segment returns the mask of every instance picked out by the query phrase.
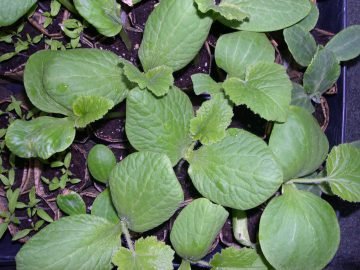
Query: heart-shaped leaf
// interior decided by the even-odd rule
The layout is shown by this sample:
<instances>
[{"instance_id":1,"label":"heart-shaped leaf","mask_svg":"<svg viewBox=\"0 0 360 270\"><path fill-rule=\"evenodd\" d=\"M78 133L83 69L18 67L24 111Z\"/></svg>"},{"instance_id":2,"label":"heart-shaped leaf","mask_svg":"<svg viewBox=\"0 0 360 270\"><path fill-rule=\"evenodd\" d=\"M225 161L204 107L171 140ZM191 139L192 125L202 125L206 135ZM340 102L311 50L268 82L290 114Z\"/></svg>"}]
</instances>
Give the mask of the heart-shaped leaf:
<instances>
[{"instance_id":1,"label":"heart-shaped leaf","mask_svg":"<svg viewBox=\"0 0 360 270\"><path fill-rule=\"evenodd\" d=\"M291 94L292 84L283 66L273 63L258 63L253 66L250 66L247 71L245 81L234 77L227 79L223 84L224 91L236 105L240 105L244 104L256 113L266 120L283 122L286 121L291 100Z\"/></svg>"},{"instance_id":2,"label":"heart-shaped leaf","mask_svg":"<svg viewBox=\"0 0 360 270\"><path fill-rule=\"evenodd\" d=\"M86 214L86 206L84 201L81 196L77 193L75 192L71 192L71 193L64 195L58 195L56 199L57 204L61 211L62 211L68 215L73 215Z\"/></svg>"},{"instance_id":3,"label":"heart-shaped leaf","mask_svg":"<svg viewBox=\"0 0 360 270\"><path fill-rule=\"evenodd\" d=\"M311 101L311 97L310 96L306 94L305 90L300 84L294 83L293 84L292 92L291 105L293 105L298 106L303 108L309 112L312 113L316 110L315 109Z\"/></svg>"},{"instance_id":4,"label":"heart-shaped leaf","mask_svg":"<svg viewBox=\"0 0 360 270\"><path fill-rule=\"evenodd\" d=\"M90 151L87 158L87 164L91 175L97 180L103 183L107 183L108 182L110 173L116 164L116 158L114 154L107 146L99 144L96 144Z\"/></svg>"},{"instance_id":5,"label":"heart-shaped leaf","mask_svg":"<svg viewBox=\"0 0 360 270\"><path fill-rule=\"evenodd\" d=\"M170 159L173 165L176 165L179 160L184 157L185 153L192 142L189 131L190 121L193 117L193 110L192 105L187 95L176 87L172 87L166 95L160 98L155 97L150 92L138 89L131 90L127 99L126 118L126 134L132 146L139 151L151 151L165 153Z\"/></svg>"},{"instance_id":6,"label":"heart-shaped leaf","mask_svg":"<svg viewBox=\"0 0 360 270\"><path fill-rule=\"evenodd\" d=\"M169 246L162 242L157 240L156 237L148 237L146 238L141 238L135 242L135 251L133 252L128 249L121 247L119 251L114 254L112 261L118 268L120 270L172 270L173 268L172 260L174 259L174 252Z\"/></svg>"},{"instance_id":7,"label":"heart-shaped leaf","mask_svg":"<svg viewBox=\"0 0 360 270\"><path fill-rule=\"evenodd\" d=\"M215 56L216 64L231 76L244 79L246 71L251 65L261 62L273 63L275 59L275 50L264 33L257 33L242 31L233 33L222 35L217 42L215 50Z\"/></svg>"},{"instance_id":8,"label":"heart-shaped leaf","mask_svg":"<svg viewBox=\"0 0 360 270\"><path fill-rule=\"evenodd\" d=\"M111 174L109 184L113 203L121 219L125 221L130 229L137 232L143 232L151 229L159 225L171 217L177 209L184 198L183 192L172 168L171 162L166 155L158 153L148 152L138 152L130 155L116 165Z\"/></svg>"},{"instance_id":9,"label":"heart-shaped leaf","mask_svg":"<svg viewBox=\"0 0 360 270\"><path fill-rule=\"evenodd\" d=\"M215 0L195 0L195 4L196 3L198 8L202 13L206 13L210 10L220 14L223 17L228 20L231 20L242 21L247 18L248 18L248 14L244 13L240 7L231 3L231 1L226 0L222 0L217 6L214 1Z\"/></svg>"},{"instance_id":10,"label":"heart-shaped leaf","mask_svg":"<svg viewBox=\"0 0 360 270\"><path fill-rule=\"evenodd\" d=\"M166 1L161 1L150 15L146 23L143 39L139 51L139 58L145 71L161 66L171 67L174 72L184 67L192 61L203 45L208 35L213 20L207 16L201 16L194 4L193 0L168 0Z\"/></svg>"},{"instance_id":11,"label":"heart-shaped leaf","mask_svg":"<svg viewBox=\"0 0 360 270\"><path fill-rule=\"evenodd\" d=\"M74 122L73 122L67 118L58 118L43 116L30 121L16 120L10 125L7 131L5 139L7 147L16 155L23 158L38 157L43 159L47 159L55 153L61 152L68 148L72 143L75 137L75 133Z\"/></svg>"},{"instance_id":12,"label":"heart-shaped leaf","mask_svg":"<svg viewBox=\"0 0 360 270\"><path fill-rule=\"evenodd\" d=\"M211 75L206 74L198 73L200 74L195 74L191 76L194 91L196 95L199 95L207 93L207 94L214 95L221 93L222 85L221 83L218 83L213 80L210 76Z\"/></svg>"},{"instance_id":13,"label":"heart-shaped leaf","mask_svg":"<svg viewBox=\"0 0 360 270\"><path fill-rule=\"evenodd\" d=\"M327 155L329 148L329 144L327 138L314 117L304 109L296 106L291 106L288 120L284 123L276 123L272 131L269 142L269 146L276 158L283 171L284 177L284 182L292 178L304 176L314 172L323 162Z\"/></svg>"},{"instance_id":14,"label":"heart-shaped leaf","mask_svg":"<svg viewBox=\"0 0 360 270\"><path fill-rule=\"evenodd\" d=\"M14 23L21 17L26 14L31 7L38 1L34 0L3 0L1 1L0 2L0 27L7 26L8 26Z\"/></svg>"},{"instance_id":15,"label":"heart-shaped leaf","mask_svg":"<svg viewBox=\"0 0 360 270\"><path fill-rule=\"evenodd\" d=\"M97 216L102 217L115 224L121 223L120 222L120 220L118 216L115 208L112 202L111 195L109 189L107 188L101 193L97 196L92 205L91 210L91 214Z\"/></svg>"},{"instance_id":16,"label":"heart-shaped leaf","mask_svg":"<svg viewBox=\"0 0 360 270\"><path fill-rule=\"evenodd\" d=\"M261 249L269 263L277 269L315 269L323 269L335 254L339 244L340 236L339 226L335 212L329 204L319 197L309 192L296 190L293 186L285 185L285 191L283 195L274 199L268 204L263 213L260 221L259 238Z\"/></svg>"},{"instance_id":17,"label":"heart-shaped leaf","mask_svg":"<svg viewBox=\"0 0 360 270\"><path fill-rule=\"evenodd\" d=\"M111 261L112 256L116 250L120 247L120 241L121 229L120 225L115 225L105 219L91 215L76 215L65 217L47 226L39 232L24 245L16 256L16 267L20 270L50 269L54 270L73 269L86 269L103 270L112 268Z\"/></svg>"},{"instance_id":18,"label":"heart-shaped leaf","mask_svg":"<svg viewBox=\"0 0 360 270\"><path fill-rule=\"evenodd\" d=\"M221 141L215 144L204 146L197 150L191 153L188 159L190 166L188 170L193 183L198 191L205 197L219 204L233 208L244 210L256 207L273 195L280 186L283 180L281 170L267 145L259 138L246 131L232 129L228 135Z\"/></svg>"},{"instance_id":19,"label":"heart-shaped leaf","mask_svg":"<svg viewBox=\"0 0 360 270\"><path fill-rule=\"evenodd\" d=\"M182 210L174 222L170 237L171 242L176 252L184 259L192 261L198 261L206 255L210 248L213 242L223 226L228 216L228 212L221 206L212 203L208 200L204 198L200 198L195 200L192 202Z\"/></svg>"},{"instance_id":20,"label":"heart-shaped leaf","mask_svg":"<svg viewBox=\"0 0 360 270\"><path fill-rule=\"evenodd\" d=\"M120 5L114 0L104 0L100 1L94 0L74 0L74 4L80 15L84 18L98 30L103 36L111 37L117 35L121 31L122 27L120 17Z\"/></svg>"}]
</instances>

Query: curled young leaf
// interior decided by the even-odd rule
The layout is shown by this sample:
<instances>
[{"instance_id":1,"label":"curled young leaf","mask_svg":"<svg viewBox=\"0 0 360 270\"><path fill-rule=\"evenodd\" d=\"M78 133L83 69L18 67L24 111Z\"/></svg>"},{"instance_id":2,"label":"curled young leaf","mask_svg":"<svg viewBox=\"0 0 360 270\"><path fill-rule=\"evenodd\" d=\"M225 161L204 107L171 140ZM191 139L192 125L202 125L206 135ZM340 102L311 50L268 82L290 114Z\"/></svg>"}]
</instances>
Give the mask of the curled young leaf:
<instances>
[{"instance_id":1,"label":"curled young leaf","mask_svg":"<svg viewBox=\"0 0 360 270\"><path fill-rule=\"evenodd\" d=\"M217 6L214 1L215 0L195 0L195 4L196 3L199 10L203 13L205 13L211 10L214 12L219 14L227 20L231 20L242 21L250 16L244 12L241 8L240 6L235 5L230 1L226 0L222 0Z\"/></svg>"}]
</instances>

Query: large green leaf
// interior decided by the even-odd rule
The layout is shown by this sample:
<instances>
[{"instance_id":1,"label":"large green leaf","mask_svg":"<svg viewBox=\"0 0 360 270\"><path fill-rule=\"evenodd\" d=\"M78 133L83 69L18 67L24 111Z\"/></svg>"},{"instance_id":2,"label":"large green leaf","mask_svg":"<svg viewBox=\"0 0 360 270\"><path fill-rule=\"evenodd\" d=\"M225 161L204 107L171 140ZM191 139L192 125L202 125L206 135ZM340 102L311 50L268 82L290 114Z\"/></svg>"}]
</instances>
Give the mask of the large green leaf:
<instances>
[{"instance_id":1,"label":"large green leaf","mask_svg":"<svg viewBox=\"0 0 360 270\"><path fill-rule=\"evenodd\" d=\"M176 71L189 64L199 51L207 37L213 20L207 16L200 15L195 6L193 0L162 0L149 17L146 23L143 39L139 51L139 57L145 72L153 68L164 65L169 67Z\"/></svg>"},{"instance_id":2,"label":"large green leaf","mask_svg":"<svg viewBox=\"0 0 360 270\"><path fill-rule=\"evenodd\" d=\"M223 95L215 95L209 101L205 101L201 106L197 112L196 117L191 120L190 125L190 131L192 135L195 140L200 140L202 144L206 145L214 143L220 140L225 137L225 132L226 128L230 125L233 114L233 110L228 100L223 97Z\"/></svg>"},{"instance_id":3,"label":"large green leaf","mask_svg":"<svg viewBox=\"0 0 360 270\"><path fill-rule=\"evenodd\" d=\"M275 59L275 50L264 33L257 33L242 31L233 33L222 35L217 42L215 52L215 56L216 64L231 76L241 78L245 78L246 69L259 62L264 62L273 63Z\"/></svg>"},{"instance_id":4,"label":"large green leaf","mask_svg":"<svg viewBox=\"0 0 360 270\"><path fill-rule=\"evenodd\" d=\"M121 31L122 27L120 19L120 5L114 0L104 0L100 1L96 0L74 0L74 4L79 13L83 17L99 31L103 35L109 37L115 36Z\"/></svg>"},{"instance_id":5,"label":"large green leaf","mask_svg":"<svg viewBox=\"0 0 360 270\"><path fill-rule=\"evenodd\" d=\"M319 197L309 192L297 190L293 187L286 185L284 194L272 200L268 205L263 213L260 221L259 238L261 249L267 259L273 267L280 270L285 269L293 270L314 269L323 269L335 254L339 244L340 236L339 227L335 212L330 205Z\"/></svg>"},{"instance_id":6,"label":"large green leaf","mask_svg":"<svg viewBox=\"0 0 360 270\"><path fill-rule=\"evenodd\" d=\"M266 32L278 30L288 27L298 22L306 16L308 15L311 9L311 5L309 0L253 0L227 0L228 4L232 4L238 6L244 13L249 14L249 19L242 22L220 20L230 27L241 30L260 32Z\"/></svg>"},{"instance_id":7,"label":"large green leaf","mask_svg":"<svg viewBox=\"0 0 360 270\"><path fill-rule=\"evenodd\" d=\"M193 201L181 211L175 221L170 235L170 239L173 246L178 255L185 259L192 261L198 261L206 255L210 248L213 242L223 226L228 216L228 212L221 206L212 203L208 200L204 198L200 198Z\"/></svg>"},{"instance_id":8,"label":"large green leaf","mask_svg":"<svg viewBox=\"0 0 360 270\"><path fill-rule=\"evenodd\" d=\"M115 224L120 223L120 220L118 216L115 208L112 202L111 195L109 189L107 188L101 193L97 196L92 205L91 210L91 214L97 216L102 217L106 219Z\"/></svg>"},{"instance_id":9,"label":"large green leaf","mask_svg":"<svg viewBox=\"0 0 360 270\"><path fill-rule=\"evenodd\" d=\"M339 196L343 199L352 202L360 202L360 149L350 144L345 144L334 147L330 153L327 159L326 168L327 176L326 178L330 185L331 191L335 194Z\"/></svg>"},{"instance_id":10,"label":"large green leaf","mask_svg":"<svg viewBox=\"0 0 360 270\"><path fill-rule=\"evenodd\" d=\"M87 163L90 173L96 180L102 182L102 183L106 183L108 182L110 173L116 164L116 158L114 154L111 149L104 145L98 144L97 143L90 151L87 158Z\"/></svg>"},{"instance_id":11,"label":"large green leaf","mask_svg":"<svg viewBox=\"0 0 360 270\"><path fill-rule=\"evenodd\" d=\"M316 26L319 16L319 10L316 3L312 2L312 0L309 0L311 4L311 9L309 13L306 17L296 24L298 26L303 28L304 30L309 32L310 31Z\"/></svg>"},{"instance_id":12,"label":"large green leaf","mask_svg":"<svg viewBox=\"0 0 360 270\"><path fill-rule=\"evenodd\" d=\"M156 97L147 91L136 89L132 90L127 99L126 118L126 134L132 146L140 151L151 151L165 153L170 159L174 166L184 155L192 141L189 130L190 121L193 116L193 110L192 105L187 95L176 87L172 87L166 95L160 98Z\"/></svg>"},{"instance_id":13,"label":"large green leaf","mask_svg":"<svg viewBox=\"0 0 360 270\"><path fill-rule=\"evenodd\" d=\"M196 95L199 95L207 93L207 94L214 95L221 93L222 85L221 83L218 83L213 80L208 74L199 73L191 76L194 91Z\"/></svg>"},{"instance_id":14,"label":"large green leaf","mask_svg":"<svg viewBox=\"0 0 360 270\"><path fill-rule=\"evenodd\" d=\"M284 123L276 123L272 131L269 142L269 147L273 152L278 162L282 168L284 176L284 182L292 178L304 176L314 172L322 163L326 158L329 148L328 140L314 117L309 112L302 108L295 106L291 106L288 120Z\"/></svg>"},{"instance_id":15,"label":"large green leaf","mask_svg":"<svg viewBox=\"0 0 360 270\"><path fill-rule=\"evenodd\" d=\"M6 26L10 25L14 23L21 17L26 14L31 7L36 3L36 0L1 0L0 3L0 27Z\"/></svg>"},{"instance_id":16,"label":"large green leaf","mask_svg":"<svg viewBox=\"0 0 360 270\"><path fill-rule=\"evenodd\" d=\"M312 113L316 110L315 109L311 101L311 97L308 95L306 93L304 89L300 84L294 83L293 83L291 103L291 105L293 105L301 107L307 110L308 112Z\"/></svg>"},{"instance_id":17,"label":"large green leaf","mask_svg":"<svg viewBox=\"0 0 360 270\"><path fill-rule=\"evenodd\" d=\"M24 245L16 256L16 265L18 270L39 270L37 269L50 270L79 269L88 269L99 270L112 269L111 260L114 253L120 246L121 227L99 217L90 215L77 215L66 217L54 222L43 229L33 237Z\"/></svg>"},{"instance_id":18,"label":"large green leaf","mask_svg":"<svg viewBox=\"0 0 360 270\"><path fill-rule=\"evenodd\" d=\"M314 57L311 63L308 67L304 74L303 82L304 88L307 93L315 97L319 97L331 87L338 79L340 75L341 68L339 63L334 53L326 48L320 48Z\"/></svg>"},{"instance_id":19,"label":"large green leaf","mask_svg":"<svg viewBox=\"0 0 360 270\"><path fill-rule=\"evenodd\" d=\"M86 214L86 206L84 201L81 196L78 193L74 192L70 192L72 193L62 195L60 194L57 196L56 201L59 208L62 211L68 215L73 215Z\"/></svg>"},{"instance_id":20,"label":"large green leaf","mask_svg":"<svg viewBox=\"0 0 360 270\"><path fill-rule=\"evenodd\" d=\"M284 30L284 37L287 44L289 50L297 63L304 67L308 66L311 62L315 54L317 49L317 45L315 40L311 34L299 26L295 25L291 27Z\"/></svg>"},{"instance_id":21,"label":"large green leaf","mask_svg":"<svg viewBox=\"0 0 360 270\"><path fill-rule=\"evenodd\" d=\"M215 144L204 146L194 152L189 156L188 160L190 164L189 171L190 176L197 190L205 197L219 204L233 208L244 210L253 208L264 202L277 191L283 180L281 170L267 145L259 138L246 131L232 129L229 133L223 140Z\"/></svg>"},{"instance_id":22,"label":"large green leaf","mask_svg":"<svg viewBox=\"0 0 360 270\"><path fill-rule=\"evenodd\" d=\"M115 253L112 260L113 264L117 265L119 270L172 270L173 266L172 261L174 257L174 252L169 246L162 242L157 240L156 237L150 237L146 238L141 238L135 242L135 251L133 252L128 249L121 247L120 250Z\"/></svg>"},{"instance_id":23,"label":"large green leaf","mask_svg":"<svg viewBox=\"0 0 360 270\"><path fill-rule=\"evenodd\" d=\"M158 153L148 152L138 152L130 155L116 165L111 174L109 183L113 203L121 219L125 221L130 229L137 232L143 232L151 229L159 225L171 217L177 209L184 198L183 192L172 168L171 162L166 155Z\"/></svg>"},{"instance_id":24,"label":"large green leaf","mask_svg":"<svg viewBox=\"0 0 360 270\"><path fill-rule=\"evenodd\" d=\"M221 253L217 253L210 262L211 268L213 270L239 270L244 269L248 270L251 269L266 270L269 268L265 264L261 258L254 249L245 248L239 249L232 247L224 249Z\"/></svg>"},{"instance_id":25,"label":"large green leaf","mask_svg":"<svg viewBox=\"0 0 360 270\"><path fill-rule=\"evenodd\" d=\"M58 51L51 51L47 50L37 52L30 57L26 65L24 75L24 81L27 94L31 102L38 108L43 111L51 113L58 113L70 116L74 116L73 105L77 99L82 96L90 96L107 98L112 101L115 105L122 101L126 96L129 88L129 83L123 74L121 67L119 66L120 60L118 56L110 52L96 49L74 49L76 50Z\"/></svg>"},{"instance_id":26,"label":"large green leaf","mask_svg":"<svg viewBox=\"0 0 360 270\"><path fill-rule=\"evenodd\" d=\"M7 131L5 139L7 147L16 155L23 158L40 157L38 158L47 159L55 153L64 151L66 149L72 144L75 136L75 132L74 123L67 118L58 118L43 116L30 121L16 120L10 125Z\"/></svg>"},{"instance_id":27,"label":"large green leaf","mask_svg":"<svg viewBox=\"0 0 360 270\"><path fill-rule=\"evenodd\" d=\"M283 66L273 63L257 63L247 69L246 77L245 81L235 77L228 78L223 84L224 91L236 105L240 105L244 104L254 112L258 114L263 118L267 120L282 122L286 121L291 100L291 94L292 84Z\"/></svg>"},{"instance_id":28,"label":"large green leaf","mask_svg":"<svg viewBox=\"0 0 360 270\"><path fill-rule=\"evenodd\" d=\"M334 53L338 61L346 61L357 57L360 53L360 25L354 25L346 28L337 34L330 40L326 46L326 48Z\"/></svg>"}]
</instances>

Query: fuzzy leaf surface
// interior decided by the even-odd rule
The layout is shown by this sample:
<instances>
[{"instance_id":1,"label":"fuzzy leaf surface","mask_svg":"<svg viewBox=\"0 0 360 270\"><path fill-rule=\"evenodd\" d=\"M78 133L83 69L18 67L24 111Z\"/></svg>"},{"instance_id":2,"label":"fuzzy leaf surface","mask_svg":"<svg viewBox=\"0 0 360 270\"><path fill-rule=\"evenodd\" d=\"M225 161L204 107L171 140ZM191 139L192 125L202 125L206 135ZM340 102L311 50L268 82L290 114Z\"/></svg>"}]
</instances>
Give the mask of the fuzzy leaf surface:
<instances>
[{"instance_id":1,"label":"fuzzy leaf surface","mask_svg":"<svg viewBox=\"0 0 360 270\"><path fill-rule=\"evenodd\" d=\"M109 189L107 188L97 196L92 205L91 210L91 214L97 216L104 218L113 223L116 224L120 223L120 220L118 216L115 208L112 202L111 195Z\"/></svg>"},{"instance_id":2,"label":"fuzzy leaf surface","mask_svg":"<svg viewBox=\"0 0 360 270\"><path fill-rule=\"evenodd\" d=\"M195 94L200 95L206 93L211 95L215 95L221 93L221 89L222 87L221 83L216 82L207 74L198 73L191 76L192 81Z\"/></svg>"},{"instance_id":3,"label":"fuzzy leaf surface","mask_svg":"<svg viewBox=\"0 0 360 270\"><path fill-rule=\"evenodd\" d=\"M20 18L27 13L32 6L38 1L34 0L3 0L1 1L0 2L0 27L7 26L8 26L14 23Z\"/></svg>"},{"instance_id":4,"label":"fuzzy leaf surface","mask_svg":"<svg viewBox=\"0 0 360 270\"><path fill-rule=\"evenodd\" d=\"M306 94L305 90L300 84L294 83L293 83L291 103L291 105L298 106L303 108L309 112L312 113L315 111L314 105L313 107L310 96Z\"/></svg>"},{"instance_id":5,"label":"fuzzy leaf surface","mask_svg":"<svg viewBox=\"0 0 360 270\"><path fill-rule=\"evenodd\" d=\"M68 215L73 215L86 214L86 206L84 201L81 196L77 193L76 192L72 192L72 193L64 195L58 195L56 200L57 204L61 211L62 211Z\"/></svg>"}]
</instances>

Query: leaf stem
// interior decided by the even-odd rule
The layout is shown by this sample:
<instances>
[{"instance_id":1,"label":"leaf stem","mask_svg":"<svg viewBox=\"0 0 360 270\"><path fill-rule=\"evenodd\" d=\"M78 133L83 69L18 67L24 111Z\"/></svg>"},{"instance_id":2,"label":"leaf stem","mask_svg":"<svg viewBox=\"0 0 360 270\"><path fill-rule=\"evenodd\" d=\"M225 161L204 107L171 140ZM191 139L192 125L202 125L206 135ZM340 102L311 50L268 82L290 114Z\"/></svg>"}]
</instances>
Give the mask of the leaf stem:
<instances>
[{"instance_id":1,"label":"leaf stem","mask_svg":"<svg viewBox=\"0 0 360 270\"><path fill-rule=\"evenodd\" d=\"M201 260L197 261L192 263L194 263L202 266L209 267L210 267L210 264L208 262Z\"/></svg>"},{"instance_id":2,"label":"leaf stem","mask_svg":"<svg viewBox=\"0 0 360 270\"><path fill-rule=\"evenodd\" d=\"M132 253L135 253L135 251L131 238L128 228L125 221L123 220L121 220L121 226L123 235L124 234L128 247Z\"/></svg>"},{"instance_id":3,"label":"leaf stem","mask_svg":"<svg viewBox=\"0 0 360 270\"><path fill-rule=\"evenodd\" d=\"M293 179L287 182L286 184L296 183L301 184L321 184L321 183L329 181L329 179L327 178L296 178L298 179Z\"/></svg>"}]
</instances>

